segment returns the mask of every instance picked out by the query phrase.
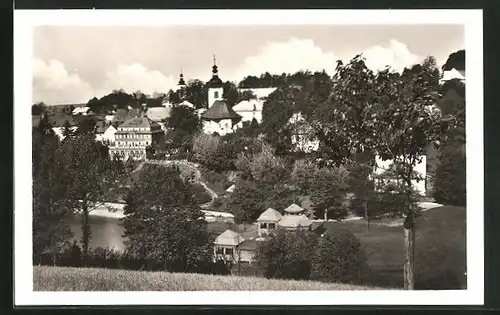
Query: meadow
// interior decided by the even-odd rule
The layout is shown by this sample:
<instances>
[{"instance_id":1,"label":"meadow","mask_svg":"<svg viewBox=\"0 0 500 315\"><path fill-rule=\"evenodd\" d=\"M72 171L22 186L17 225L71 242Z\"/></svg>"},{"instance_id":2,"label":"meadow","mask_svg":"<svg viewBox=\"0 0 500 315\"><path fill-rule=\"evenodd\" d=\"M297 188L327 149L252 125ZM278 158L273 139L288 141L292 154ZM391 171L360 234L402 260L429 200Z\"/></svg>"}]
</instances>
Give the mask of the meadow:
<instances>
[{"instance_id":1,"label":"meadow","mask_svg":"<svg viewBox=\"0 0 500 315\"><path fill-rule=\"evenodd\" d=\"M281 291L304 290L372 290L381 288L309 281L275 280L253 277L220 276L200 274L191 274L160 272L154 272L119 270L90 268L77 268L34 266L33 274L34 278L34 291L229 291Z\"/></svg>"}]
</instances>

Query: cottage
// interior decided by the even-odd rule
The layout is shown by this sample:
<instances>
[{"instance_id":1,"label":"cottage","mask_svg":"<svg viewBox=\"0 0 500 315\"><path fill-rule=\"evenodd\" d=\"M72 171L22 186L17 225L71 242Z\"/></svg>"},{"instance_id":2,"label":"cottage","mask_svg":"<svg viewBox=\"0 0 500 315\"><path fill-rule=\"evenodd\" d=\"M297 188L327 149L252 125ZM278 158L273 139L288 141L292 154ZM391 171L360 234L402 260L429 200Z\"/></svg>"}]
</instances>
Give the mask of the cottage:
<instances>
[{"instance_id":1,"label":"cottage","mask_svg":"<svg viewBox=\"0 0 500 315\"><path fill-rule=\"evenodd\" d=\"M236 250L237 246L243 242L244 240L239 233L228 229L216 238L214 244L214 261L220 260L233 262L236 261Z\"/></svg>"},{"instance_id":2,"label":"cottage","mask_svg":"<svg viewBox=\"0 0 500 315\"><path fill-rule=\"evenodd\" d=\"M291 204L288 208L285 209L285 214L278 223L278 227L287 230L310 230L312 222L303 213L305 209L295 204Z\"/></svg>"},{"instance_id":3,"label":"cottage","mask_svg":"<svg viewBox=\"0 0 500 315\"><path fill-rule=\"evenodd\" d=\"M282 215L279 212L272 208L269 208L261 214L257 220L258 234L259 237L265 237L269 235L274 231L277 227L278 222L282 219Z\"/></svg>"},{"instance_id":4,"label":"cottage","mask_svg":"<svg viewBox=\"0 0 500 315\"><path fill-rule=\"evenodd\" d=\"M255 255L255 253L259 245L257 241L252 239L247 239L249 240L245 240L238 245L236 251L237 249L237 262L242 263L246 263L250 264L254 261Z\"/></svg>"}]
</instances>

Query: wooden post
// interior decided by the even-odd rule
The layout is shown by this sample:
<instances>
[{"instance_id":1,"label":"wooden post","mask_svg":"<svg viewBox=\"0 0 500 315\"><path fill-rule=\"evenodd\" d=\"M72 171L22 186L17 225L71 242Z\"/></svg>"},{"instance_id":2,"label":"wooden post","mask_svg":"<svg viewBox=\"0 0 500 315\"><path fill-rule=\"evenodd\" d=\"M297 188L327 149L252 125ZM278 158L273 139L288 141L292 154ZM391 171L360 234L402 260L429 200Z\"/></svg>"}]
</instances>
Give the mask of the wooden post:
<instances>
[{"instance_id":1,"label":"wooden post","mask_svg":"<svg viewBox=\"0 0 500 315\"><path fill-rule=\"evenodd\" d=\"M406 218L404 224L404 249L405 253L404 274L404 290L414 290L414 248L415 238L414 229L413 214L410 212Z\"/></svg>"}]
</instances>

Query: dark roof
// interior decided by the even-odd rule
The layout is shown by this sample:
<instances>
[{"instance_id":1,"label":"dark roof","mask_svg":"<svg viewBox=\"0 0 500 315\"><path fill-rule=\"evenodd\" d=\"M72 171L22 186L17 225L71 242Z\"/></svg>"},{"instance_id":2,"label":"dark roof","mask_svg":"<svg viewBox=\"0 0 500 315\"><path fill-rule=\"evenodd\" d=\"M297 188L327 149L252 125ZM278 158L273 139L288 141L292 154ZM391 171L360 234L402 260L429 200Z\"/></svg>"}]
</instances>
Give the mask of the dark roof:
<instances>
[{"instance_id":1,"label":"dark roof","mask_svg":"<svg viewBox=\"0 0 500 315\"><path fill-rule=\"evenodd\" d=\"M253 240L245 240L238 245L238 249L243 250L249 250L253 251L257 249L258 245L257 241Z\"/></svg>"},{"instance_id":2,"label":"dark roof","mask_svg":"<svg viewBox=\"0 0 500 315\"><path fill-rule=\"evenodd\" d=\"M218 76L218 67L214 64L212 72L212 77L206 84L206 86L211 87L221 87L223 86L223 82L222 81Z\"/></svg>"},{"instance_id":3,"label":"dark roof","mask_svg":"<svg viewBox=\"0 0 500 315\"><path fill-rule=\"evenodd\" d=\"M218 120L227 119L240 120L242 117L238 114L224 101L220 100L216 100L212 106L206 111L201 115L202 118L208 120Z\"/></svg>"},{"instance_id":4,"label":"dark roof","mask_svg":"<svg viewBox=\"0 0 500 315\"><path fill-rule=\"evenodd\" d=\"M142 116L143 117L136 117L129 119L119 126L122 127L145 127L153 129L156 128L161 128L161 126L157 123L146 117Z\"/></svg>"}]
</instances>

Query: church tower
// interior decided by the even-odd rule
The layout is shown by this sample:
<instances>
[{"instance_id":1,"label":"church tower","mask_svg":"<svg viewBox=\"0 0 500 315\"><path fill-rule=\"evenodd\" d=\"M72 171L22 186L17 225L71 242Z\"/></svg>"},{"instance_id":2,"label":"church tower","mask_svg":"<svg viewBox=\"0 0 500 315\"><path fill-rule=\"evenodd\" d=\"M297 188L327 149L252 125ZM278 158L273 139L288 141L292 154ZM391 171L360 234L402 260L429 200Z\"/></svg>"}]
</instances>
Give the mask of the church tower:
<instances>
[{"instance_id":1,"label":"church tower","mask_svg":"<svg viewBox=\"0 0 500 315\"><path fill-rule=\"evenodd\" d=\"M223 101L223 83L221 79L219 78L218 73L218 68L216 64L216 60L214 55L214 64L212 68L212 78L207 82L208 92L208 108L209 108L213 105L215 101L219 100Z\"/></svg>"},{"instance_id":2,"label":"church tower","mask_svg":"<svg viewBox=\"0 0 500 315\"><path fill-rule=\"evenodd\" d=\"M181 101L184 100L185 96L185 91L187 86L184 79L182 71L182 69L181 68L180 78L177 87L177 92Z\"/></svg>"}]
</instances>

